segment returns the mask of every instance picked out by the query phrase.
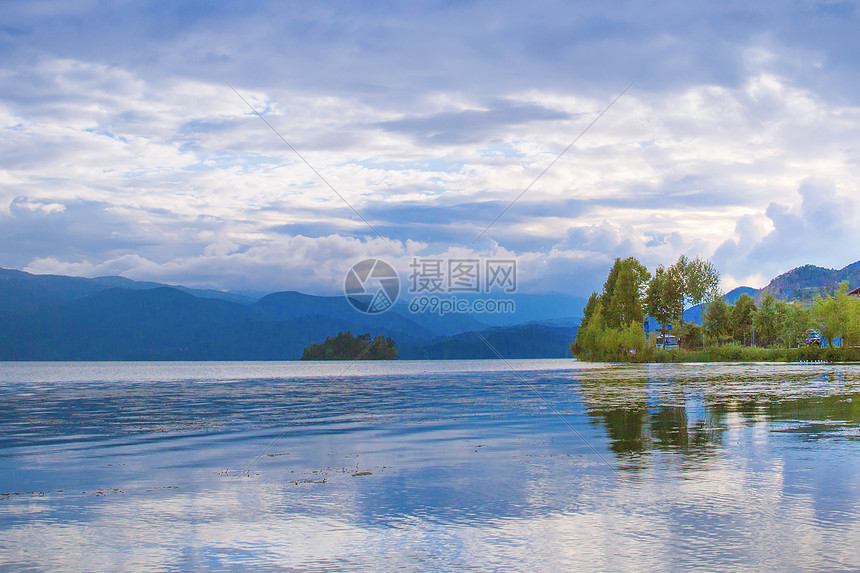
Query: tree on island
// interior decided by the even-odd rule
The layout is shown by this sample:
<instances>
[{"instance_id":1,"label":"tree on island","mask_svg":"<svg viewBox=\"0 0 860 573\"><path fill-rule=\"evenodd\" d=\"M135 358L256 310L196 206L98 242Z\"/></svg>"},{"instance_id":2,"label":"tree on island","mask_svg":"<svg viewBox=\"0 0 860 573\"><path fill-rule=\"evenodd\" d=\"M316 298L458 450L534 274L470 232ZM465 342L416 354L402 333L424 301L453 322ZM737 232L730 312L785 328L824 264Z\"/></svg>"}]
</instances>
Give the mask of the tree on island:
<instances>
[{"instance_id":1,"label":"tree on island","mask_svg":"<svg viewBox=\"0 0 860 573\"><path fill-rule=\"evenodd\" d=\"M705 324L706 303L711 303L720 296L719 286L720 274L710 262L699 257L690 260L682 254L675 263L667 269L661 266L657 270L646 291L645 304L647 312L661 324L661 330L664 337L667 323L679 328L680 336L691 342L695 340L690 336L694 330L701 333L702 346L705 347L705 329L684 324L683 317L684 308L688 305L702 305L703 324Z\"/></svg>"},{"instance_id":2,"label":"tree on island","mask_svg":"<svg viewBox=\"0 0 860 573\"><path fill-rule=\"evenodd\" d=\"M617 258L604 286L603 302L604 314L607 326L614 328L619 328L634 323L640 323L644 320L641 298L645 287L651 277L647 269L634 257L629 257L623 260Z\"/></svg>"},{"instance_id":3,"label":"tree on island","mask_svg":"<svg viewBox=\"0 0 860 573\"><path fill-rule=\"evenodd\" d=\"M650 273L634 256L623 259L617 258L604 285L602 294L592 293L584 311L584 317L578 330L576 340L572 346L573 354L592 360L625 360L628 355L635 354L644 350L643 306L642 301L643 292L650 278Z\"/></svg>"},{"instance_id":4,"label":"tree on island","mask_svg":"<svg viewBox=\"0 0 860 573\"><path fill-rule=\"evenodd\" d=\"M719 274L710 262L697 258L690 260L683 255L670 267L658 266L653 276L634 258L616 259L600 294L592 293L584 310L584 316L570 350L577 358L594 361L671 361L688 359L703 360L805 360L816 359L860 361L860 298L848 294L848 283L844 281L834 295L820 296L810 304L781 300L766 292L757 300L744 293L732 304L728 304L718 291ZM664 339L670 323L678 336L681 349L663 351L647 341L642 322L645 313L659 323ZM690 304L701 304L703 327L683 321L684 308Z\"/></svg>"},{"instance_id":5,"label":"tree on island","mask_svg":"<svg viewBox=\"0 0 860 573\"><path fill-rule=\"evenodd\" d=\"M649 315L659 323L664 339L670 324L676 327L686 343L692 344L700 337L704 346L704 331L691 325L685 328L683 318L685 303L699 304L719 298L719 274L710 262L697 257L691 260L683 255L670 267L659 266L653 276L635 257L617 258L605 281L602 294L593 293L584 310L584 316L571 349L574 355L589 360L642 360L645 353L652 353L646 341L643 323L645 315Z\"/></svg>"},{"instance_id":6,"label":"tree on island","mask_svg":"<svg viewBox=\"0 0 860 573\"><path fill-rule=\"evenodd\" d=\"M732 339L732 319L733 307L728 304L723 297L717 297L708 304L707 308L703 310L703 329L707 338L712 342L718 344L722 344Z\"/></svg>"},{"instance_id":7,"label":"tree on island","mask_svg":"<svg viewBox=\"0 0 860 573\"><path fill-rule=\"evenodd\" d=\"M349 332L340 332L335 338L327 337L325 342L321 344L315 342L303 350L302 360L390 360L398 358L398 352L395 341L380 335L371 340L369 332L356 337Z\"/></svg>"},{"instance_id":8,"label":"tree on island","mask_svg":"<svg viewBox=\"0 0 860 573\"><path fill-rule=\"evenodd\" d=\"M844 346L857 346L860 342L860 299L848 296L848 282L842 282L834 296L823 297L819 295L810 308L811 320L814 326L821 333L821 338L829 344L833 344L833 338L842 337Z\"/></svg>"}]
</instances>

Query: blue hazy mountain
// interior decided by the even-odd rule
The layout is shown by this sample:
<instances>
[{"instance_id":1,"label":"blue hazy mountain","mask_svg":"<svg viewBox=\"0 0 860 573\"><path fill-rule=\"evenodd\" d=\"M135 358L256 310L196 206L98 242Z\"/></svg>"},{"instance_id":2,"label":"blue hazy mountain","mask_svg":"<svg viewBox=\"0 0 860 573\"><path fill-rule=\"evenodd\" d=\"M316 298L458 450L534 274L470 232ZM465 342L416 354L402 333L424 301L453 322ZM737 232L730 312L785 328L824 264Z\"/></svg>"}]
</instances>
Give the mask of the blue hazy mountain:
<instances>
[{"instance_id":1,"label":"blue hazy mountain","mask_svg":"<svg viewBox=\"0 0 860 573\"><path fill-rule=\"evenodd\" d=\"M435 337L431 334L405 322L382 325L350 321L340 317L315 314L308 314L286 318L260 317L250 305L195 296L171 287L148 289L107 289L94 294L26 313L0 313L0 358L16 360L197 360L298 359L305 347L342 331L368 331L382 333L406 344L420 345ZM397 330L404 327L412 330Z\"/></svg>"},{"instance_id":2,"label":"blue hazy mountain","mask_svg":"<svg viewBox=\"0 0 860 573\"><path fill-rule=\"evenodd\" d=\"M759 297L761 290L750 287L742 286L734 289L725 294L723 298L727 303L731 305L735 304L740 297L745 294L755 299Z\"/></svg>"},{"instance_id":3,"label":"blue hazy mountain","mask_svg":"<svg viewBox=\"0 0 860 573\"><path fill-rule=\"evenodd\" d=\"M516 295L517 312L510 315L485 315L412 313L405 302L382 314L368 315L355 311L343 296L316 296L293 292L272 293L256 300L239 295L109 277L89 279L0 269L0 360L201 360L298 359L306 346L342 332L383 334L396 340L405 358L492 357L476 344L475 331L482 332L507 357L568 356L567 346L575 333L584 300L567 296L556 305L562 314L551 315L555 295ZM555 320L553 324L534 324L542 319ZM490 326L501 321L507 326Z\"/></svg>"},{"instance_id":4,"label":"blue hazy mountain","mask_svg":"<svg viewBox=\"0 0 860 573\"><path fill-rule=\"evenodd\" d=\"M726 302L731 305L735 304L741 295L746 294L757 300L762 291L751 287L741 286L734 289L725 294L723 298ZM684 311L683 315L684 321L702 325L702 310L701 305L694 305Z\"/></svg>"},{"instance_id":5,"label":"blue hazy mountain","mask_svg":"<svg viewBox=\"0 0 860 573\"><path fill-rule=\"evenodd\" d=\"M352 307L344 296L317 296L290 291L269 294L251 305L260 320L281 320L309 315L330 316L350 322L361 328L376 330L388 328L396 332L410 332L411 336L428 339L438 336L446 336L474 330L481 330L488 328L486 324L469 315L453 314L442 316L426 313L411 313L406 303L398 303L387 312L374 315L366 315L358 312Z\"/></svg>"},{"instance_id":6,"label":"blue hazy mountain","mask_svg":"<svg viewBox=\"0 0 860 573\"><path fill-rule=\"evenodd\" d=\"M21 271L0 268L0 312L24 312L41 306L80 298L113 288L132 290L147 290L169 286L160 283L136 281L122 277L114 276L91 278L72 277L59 275L36 275ZM254 300L241 295L213 290L190 289L175 285L175 289L186 292L200 298L208 298L246 303Z\"/></svg>"},{"instance_id":7,"label":"blue hazy mountain","mask_svg":"<svg viewBox=\"0 0 860 573\"><path fill-rule=\"evenodd\" d=\"M561 327L535 323L531 324L489 328L481 333L467 332L454 336L441 338L427 345L416 347L408 345L399 345L401 357L405 359L495 359L501 357L506 359L529 358L562 358L570 356L570 343L576 338L577 326Z\"/></svg>"},{"instance_id":8,"label":"blue hazy mountain","mask_svg":"<svg viewBox=\"0 0 860 573\"><path fill-rule=\"evenodd\" d=\"M483 313L473 318L485 326L504 326L558 320L572 321L577 325L581 319L583 310L587 302L586 298L557 293L543 294L506 293L493 292L470 295L460 294L455 295L458 300L471 301L475 299L502 301L513 301L515 312ZM446 320L457 315L445 315ZM433 316L428 313L421 313L427 316ZM464 328L461 332L473 329ZM419 294L415 299L421 299ZM407 303L401 303L405 307Z\"/></svg>"}]
</instances>

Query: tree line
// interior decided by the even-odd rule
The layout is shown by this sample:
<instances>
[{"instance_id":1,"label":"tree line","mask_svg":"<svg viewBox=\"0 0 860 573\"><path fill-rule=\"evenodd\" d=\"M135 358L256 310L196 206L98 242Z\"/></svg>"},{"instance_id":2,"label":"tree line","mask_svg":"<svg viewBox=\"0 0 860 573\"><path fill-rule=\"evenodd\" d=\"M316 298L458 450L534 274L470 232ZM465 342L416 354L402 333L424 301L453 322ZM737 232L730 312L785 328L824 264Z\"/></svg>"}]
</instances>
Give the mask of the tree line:
<instances>
[{"instance_id":1,"label":"tree line","mask_svg":"<svg viewBox=\"0 0 860 573\"><path fill-rule=\"evenodd\" d=\"M782 301L766 293L758 304L749 294L743 294L732 304L727 303L719 289L720 275L711 262L697 257L691 260L683 255L670 267L658 266L653 275L635 257L617 258L599 294L595 291L589 298L575 341L571 346L572 353L580 359L596 361L637 361L664 360L668 353L654 347L653 340L646 340L644 324L646 316L656 321L664 340L668 330L679 339L681 352L699 351L701 355L689 359L740 359L744 353L735 350L746 348L793 349L809 347L810 331L820 335L820 339L812 338L812 342L832 347L834 339L841 338L843 347L860 345L860 301L849 296L847 283L843 284L834 296L820 297L810 304ZM683 320L684 308L698 304L702 305L702 326ZM840 356L847 359L847 349Z\"/></svg>"},{"instance_id":2,"label":"tree line","mask_svg":"<svg viewBox=\"0 0 860 573\"><path fill-rule=\"evenodd\" d=\"M817 297L810 305L780 300L768 293L763 296L758 304L747 293L740 296L734 305L729 305L721 298L714 299L707 308L705 330L708 339L719 344L734 343L768 348L779 347L790 349L810 344L832 346L837 338L843 347L860 345L860 300L849 296L847 282L842 282L834 296Z\"/></svg>"}]
</instances>

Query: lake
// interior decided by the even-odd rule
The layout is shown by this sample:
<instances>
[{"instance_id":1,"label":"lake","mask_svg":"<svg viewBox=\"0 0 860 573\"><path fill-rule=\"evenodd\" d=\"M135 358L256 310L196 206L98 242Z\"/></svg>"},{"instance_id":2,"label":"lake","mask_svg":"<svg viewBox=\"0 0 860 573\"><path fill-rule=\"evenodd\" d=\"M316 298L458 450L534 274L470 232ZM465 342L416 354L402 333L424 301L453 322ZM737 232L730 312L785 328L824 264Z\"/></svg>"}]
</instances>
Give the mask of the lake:
<instances>
[{"instance_id":1,"label":"lake","mask_svg":"<svg viewBox=\"0 0 860 573\"><path fill-rule=\"evenodd\" d=\"M564 360L345 363L0 363L0 570L239 570L243 571L598 570L859 570L860 562L860 366L747 364L595 365Z\"/></svg>"}]
</instances>

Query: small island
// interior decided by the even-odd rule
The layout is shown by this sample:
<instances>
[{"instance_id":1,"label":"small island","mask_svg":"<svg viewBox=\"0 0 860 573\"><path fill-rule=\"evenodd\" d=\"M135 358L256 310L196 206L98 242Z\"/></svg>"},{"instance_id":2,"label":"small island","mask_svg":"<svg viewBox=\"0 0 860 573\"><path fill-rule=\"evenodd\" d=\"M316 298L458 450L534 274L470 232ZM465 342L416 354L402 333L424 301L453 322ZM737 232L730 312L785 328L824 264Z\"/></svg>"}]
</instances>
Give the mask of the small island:
<instances>
[{"instance_id":1,"label":"small island","mask_svg":"<svg viewBox=\"0 0 860 573\"><path fill-rule=\"evenodd\" d=\"M395 341L390 338L380 335L373 339L368 332L357 337L348 332L340 332L335 338L327 337L324 343L320 344L315 342L304 349L301 360L392 360L398 358L398 352Z\"/></svg>"}]
</instances>

